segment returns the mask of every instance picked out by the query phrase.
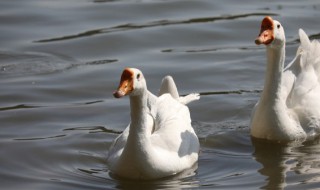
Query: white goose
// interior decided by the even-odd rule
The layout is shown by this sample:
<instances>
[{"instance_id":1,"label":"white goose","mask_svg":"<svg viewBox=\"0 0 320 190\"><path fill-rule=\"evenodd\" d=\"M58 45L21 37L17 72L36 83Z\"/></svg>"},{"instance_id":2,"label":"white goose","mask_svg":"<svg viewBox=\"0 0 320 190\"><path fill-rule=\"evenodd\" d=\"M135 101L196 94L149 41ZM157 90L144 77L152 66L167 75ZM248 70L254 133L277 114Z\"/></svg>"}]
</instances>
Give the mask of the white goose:
<instances>
[{"instance_id":1,"label":"white goose","mask_svg":"<svg viewBox=\"0 0 320 190\"><path fill-rule=\"evenodd\" d=\"M160 96L157 97L147 90L145 78L140 70L133 68L126 68L123 72L118 90L113 94L117 99L126 95L130 95L131 118L131 122L127 128L116 138L110 148L107 160L109 168L111 172L121 177L136 179L157 179L173 175L184 171L195 165L198 159L199 145L199 141L191 125L189 109L183 104L199 99L199 94L191 94L185 97L179 97L175 84L172 78L168 76L163 79L160 91Z\"/></svg>"},{"instance_id":2,"label":"white goose","mask_svg":"<svg viewBox=\"0 0 320 190\"><path fill-rule=\"evenodd\" d=\"M256 45L265 44L267 51L267 67L263 92L259 101L253 110L251 124L251 136L258 138L286 142L296 140L301 141L313 138L320 132L320 42L313 40L311 43L308 37L302 29L299 30L301 44L293 61L284 69L285 53L285 36L283 27L278 21L274 20L270 17L265 17L262 22L260 34L255 41Z\"/></svg>"}]
</instances>

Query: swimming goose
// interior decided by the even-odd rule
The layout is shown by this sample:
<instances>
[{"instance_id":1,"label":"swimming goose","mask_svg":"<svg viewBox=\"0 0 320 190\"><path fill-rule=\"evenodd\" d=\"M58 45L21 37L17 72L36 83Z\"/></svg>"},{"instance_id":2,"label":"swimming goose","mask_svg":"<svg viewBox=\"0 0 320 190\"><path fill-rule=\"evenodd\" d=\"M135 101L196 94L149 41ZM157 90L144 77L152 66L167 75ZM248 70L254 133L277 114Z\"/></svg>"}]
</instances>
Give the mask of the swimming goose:
<instances>
[{"instance_id":1,"label":"swimming goose","mask_svg":"<svg viewBox=\"0 0 320 190\"><path fill-rule=\"evenodd\" d=\"M120 177L135 179L157 179L177 174L186 170L195 165L198 159L199 145L199 141L191 125L189 109L183 104L199 99L199 94L191 94L185 97L179 97L179 95L172 77L168 76L163 79L158 97L149 92L147 88L146 81L143 74L140 70L133 68L126 68L122 74L119 87L114 94L115 98L120 98L126 95L130 95L131 121L129 125L114 141L109 150L107 161L110 171Z\"/></svg>"},{"instance_id":2,"label":"swimming goose","mask_svg":"<svg viewBox=\"0 0 320 190\"><path fill-rule=\"evenodd\" d=\"M267 51L267 66L263 91L259 100L252 112L251 127L251 135L256 138L287 142L290 141L301 141L314 138L320 131L320 43L314 39L311 43L305 32L301 28L299 31L300 40L301 44L293 61L284 69L285 53L285 35L283 27L280 22L274 20L270 17L265 17L262 22L259 36L255 41L256 45L265 44Z\"/></svg>"}]
</instances>

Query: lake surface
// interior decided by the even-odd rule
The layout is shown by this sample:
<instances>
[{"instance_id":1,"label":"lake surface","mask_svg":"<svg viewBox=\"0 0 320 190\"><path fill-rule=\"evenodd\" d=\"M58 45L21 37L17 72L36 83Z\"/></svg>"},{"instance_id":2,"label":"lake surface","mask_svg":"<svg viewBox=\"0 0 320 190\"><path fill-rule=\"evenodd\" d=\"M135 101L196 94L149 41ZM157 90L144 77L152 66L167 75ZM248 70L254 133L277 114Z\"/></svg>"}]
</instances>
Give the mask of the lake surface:
<instances>
[{"instance_id":1,"label":"lake surface","mask_svg":"<svg viewBox=\"0 0 320 190\"><path fill-rule=\"evenodd\" d=\"M315 189L320 187L320 140L296 144L284 145L251 140L248 127L252 108L259 98L259 93L262 88L266 63L265 48L254 45L254 40L259 32L260 23L264 16L269 15L282 22L286 30L287 42L287 62L292 59L298 46L298 29L303 28L312 39L320 39L320 4L319 0L294 1L216 0L31 0L24 1L13 0L1 0L0 5L0 177L1 189L11 190L60 189L242 189ZM129 124L129 98L113 99L112 92L117 88L122 70L126 67L135 67L142 70L147 80L149 90L156 94L162 78L167 75L172 75L182 95L194 92L203 93L200 100L189 105L194 127L200 139L201 151L197 170L191 175L160 180L141 182L112 178L105 162L109 147L114 139Z\"/></svg>"}]
</instances>

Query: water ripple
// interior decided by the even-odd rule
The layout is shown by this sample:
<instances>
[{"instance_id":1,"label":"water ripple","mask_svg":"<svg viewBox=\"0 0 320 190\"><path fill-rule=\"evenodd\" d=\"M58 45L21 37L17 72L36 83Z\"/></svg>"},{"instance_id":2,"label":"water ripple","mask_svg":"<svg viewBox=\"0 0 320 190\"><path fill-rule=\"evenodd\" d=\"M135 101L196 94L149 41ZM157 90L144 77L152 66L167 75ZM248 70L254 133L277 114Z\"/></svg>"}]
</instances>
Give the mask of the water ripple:
<instances>
[{"instance_id":1,"label":"water ripple","mask_svg":"<svg viewBox=\"0 0 320 190\"><path fill-rule=\"evenodd\" d=\"M244 90L240 89L240 90L222 91L218 91L206 92L200 92L198 93L202 96L215 95L221 95L236 94L240 94L249 93L258 94L262 92L262 90ZM184 96L186 95L181 95Z\"/></svg>"},{"instance_id":2,"label":"water ripple","mask_svg":"<svg viewBox=\"0 0 320 190\"><path fill-rule=\"evenodd\" d=\"M37 108L41 106L33 106L22 104L19 105L12 106L6 107L0 107L0 111L17 110L15 109L26 109Z\"/></svg>"},{"instance_id":3,"label":"water ripple","mask_svg":"<svg viewBox=\"0 0 320 190\"><path fill-rule=\"evenodd\" d=\"M210 22L214 22L220 20L234 20L236 19L249 17L256 16L276 16L279 14L271 13L249 13L247 14L225 15L223 15L215 17L207 17L193 18L185 20L161 20L140 24L130 23L116 26L108 28L103 28L91 30L76 34L72 35L68 35L60 37L38 40L34 42L38 43L51 42L68 40L85 37L97 35L97 34L108 33L123 31L140 29L144 28L148 28L162 26L174 25L187 24L193 24Z\"/></svg>"},{"instance_id":4,"label":"water ripple","mask_svg":"<svg viewBox=\"0 0 320 190\"><path fill-rule=\"evenodd\" d=\"M123 131L118 131L110 129L108 129L102 126L94 126L92 127L82 127L68 128L63 130L65 131L69 131L82 130L89 131L89 133L98 133L102 132L114 134L121 134L122 132Z\"/></svg>"},{"instance_id":5,"label":"water ripple","mask_svg":"<svg viewBox=\"0 0 320 190\"><path fill-rule=\"evenodd\" d=\"M43 140L52 139L64 137L66 136L65 134L61 134L61 135L50 136L46 137L35 137L25 138L21 138L13 139L19 141L24 141L39 140Z\"/></svg>"}]
</instances>

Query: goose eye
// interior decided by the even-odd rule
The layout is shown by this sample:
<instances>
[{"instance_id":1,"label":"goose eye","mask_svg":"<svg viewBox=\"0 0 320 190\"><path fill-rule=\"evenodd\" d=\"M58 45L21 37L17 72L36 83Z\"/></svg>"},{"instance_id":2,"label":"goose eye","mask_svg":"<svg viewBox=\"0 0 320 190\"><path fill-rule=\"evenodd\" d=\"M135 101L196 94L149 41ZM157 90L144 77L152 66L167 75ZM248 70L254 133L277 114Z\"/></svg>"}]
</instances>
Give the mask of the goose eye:
<instances>
[{"instance_id":1,"label":"goose eye","mask_svg":"<svg viewBox=\"0 0 320 190\"><path fill-rule=\"evenodd\" d=\"M137 74L137 79L140 79L140 74L141 73Z\"/></svg>"},{"instance_id":2,"label":"goose eye","mask_svg":"<svg viewBox=\"0 0 320 190\"><path fill-rule=\"evenodd\" d=\"M281 26L279 23L277 26L278 30Z\"/></svg>"}]
</instances>

